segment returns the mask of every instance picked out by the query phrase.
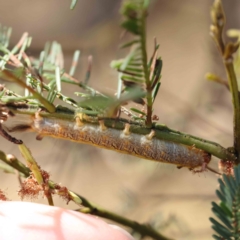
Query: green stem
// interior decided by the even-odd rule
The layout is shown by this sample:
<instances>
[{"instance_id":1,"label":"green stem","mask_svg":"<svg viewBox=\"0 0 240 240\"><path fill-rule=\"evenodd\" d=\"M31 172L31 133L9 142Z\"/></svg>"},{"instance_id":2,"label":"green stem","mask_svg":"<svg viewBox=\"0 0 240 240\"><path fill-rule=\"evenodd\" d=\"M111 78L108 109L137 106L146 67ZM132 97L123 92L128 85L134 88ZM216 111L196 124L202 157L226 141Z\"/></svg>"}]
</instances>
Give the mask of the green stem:
<instances>
[{"instance_id":1,"label":"green stem","mask_svg":"<svg viewBox=\"0 0 240 240\"><path fill-rule=\"evenodd\" d=\"M190 146L194 146L199 149L201 149L220 159L227 161L229 160L236 161L236 156L225 148L220 145L220 144L204 139L191 135L184 133L165 127L164 128L160 127L159 131L156 132L156 136L160 139L164 139L166 140L175 142ZM166 131L163 129L166 128Z\"/></svg>"},{"instance_id":2,"label":"green stem","mask_svg":"<svg viewBox=\"0 0 240 240\"><path fill-rule=\"evenodd\" d=\"M34 98L39 100L43 105L49 112L54 112L55 110L55 106L48 101L38 93L35 91L19 78L16 76L11 72L7 70L2 70L4 71L1 71L0 75L4 78L11 81L15 82L21 86L21 87L26 88L31 92Z\"/></svg>"},{"instance_id":3,"label":"green stem","mask_svg":"<svg viewBox=\"0 0 240 240\"><path fill-rule=\"evenodd\" d=\"M48 203L50 206L54 206L53 197L52 199L52 195L49 190L46 194L45 192L45 196L47 197ZM49 186L49 183L48 184Z\"/></svg>"},{"instance_id":4,"label":"green stem","mask_svg":"<svg viewBox=\"0 0 240 240\"><path fill-rule=\"evenodd\" d=\"M239 99L238 86L236 77L233 64L233 55L237 50L239 46L238 44L230 42L224 44L223 35L223 31L225 24L226 20L224 11L222 5L221 0L215 0L213 4L211 12L212 24L210 30L212 36L215 42L218 47L221 54L226 71L228 78L228 85L231 92L232 97L232 101L234 113L233 119L234 145L234 149L236 153L238 163L240 163L240 106Z\"/></svg>"},{"instance_id":5,"label":"green stem","mask_svg":"<svg viewBox=\"0 0 240 240\"><path fill-rule=\"evenodd\" d=\"M169 240L171 239L164 236L152 228L150 225L146 224L141 224L135 221L130 220L117 214L107 211L94 205L84 198L80 196L78 197L81 198L83 206L90 208L89 209L88 213L92 214L93 215L105 218L113 221L123 225L131 228L140 233L141 235L146 236L152 237L153 239L162 240ZM77 211L81 212L81 208Z\"/></svg>"},{"instance_id":6,"label":"green stem","mask_svg":"<svg viewBox=\"0 0 240 240\"><path fill-rule=\"evenodd\" d=\"M85 198L71 191L67 190L67 192L73 202L74 201L77 205L81 204L85 207L89 209L88 213L97 216L114 221L115 222L121 224L134 230L138 232L143 236L148 236L154 238L152 239L161 240L171 240L171 239L164 236L158 232L150 226L146 224L141 224L135 221L133 221L117 214L103 209L93 204ZM24 166L14 157L15 161L15 164L13 165L7 160L6 159L7 155L4 153L0 151L0 159L2 160L9 165L17 170L21 173L23 173L25 177L29 177L31 171L28 167ZM50 188L55 191L56 186L60 186L52 181L48 182ZM81 209L77 211L81 212ZM59 194L61 196L62 196L60 192ZM1 164L0 167L1 169Z\"/></svg>"},{"instance_id":7,"label":"green stem","mask_svg":"<svg viewBox=\"0 0 240 240\"><path fill-rule=\"evenodd\" d=\"M29 168L28 168L22 163L14 156L9 154L6 154L2 151L0 151L0 159L8 165L20 172L24 174L25 176L29 176L31 171Z\"/></svg>"},{"instance_id":8,"label":"green stem","mask_svg":"<svg viewBox=\"0 0 240 240\"><path fill-rule=\"evenodd\" d=\"M152 95L152 89L151 85L150 76L148 65L147 55L146 46L146 16L147 14L146 9L143 9L142 11L140 23L141 25L141 35L140 39L141 49L142 55L141 53L142 58L142 62L146 87L147 92L146 96L147 102L147 109L146 126L148 127L152 127L152 102L153 104Z\"/></svg>"},{"instance_id":9,"label":"green stem","mask_svg":"<svg viewBox=\"0 0 240 240\"><path fill-rule=\"evenodd\" d=\"M154 129L156 138L174 142L190 146L194 146L207 152L223 160L230 160L235 161L236 159L235 155L220 145L214 142L203 139L184 133L171 129L166 126L162 125L157 125L151 128ZM40 112L40 116L48 118L53 118L66 120L73 121L74 117L73 113L62 112L57 110L57 112L53 113ZM114 119L104 118L104 124L109 128L114 128L122 131L125 127L126 120L122 119L117 119L119 120ZM150 133L151 129L138 124L134 122L131 122L131 126L130 131L137 134L146 135ZM29 110L19 109L16 108L18 107L13 105L8 107L13 113L34 115L36 111L33 107ZM98 121L95 122L98 124Z\"/></svg>"},{"instance_id":10,"label":"green stem","mask_svg":"<svg viewBox=\"0 0 240 240\"><path fill-rule=\"evenodd\" d=\"M239 100L238 87L237 80L234 69L232 59L228 59L224 61L225 67L227 73L229 85L232 96L232 101L234 112L233 126L234 134L234 147L237 152L238 160L240 163L240 107Z\"/></svg>"},{"instance_id":11,"label":"green stem","mask_svg":"<svg viewBox=\"0 0 240 240\"><path fill-rule=\"evenodd\" d=\"M32 155L29 149L23 144L19 144L18 146L20 151L22 155L26 161L28 166L31 170L39 185L42 185L44 182L40 169L38 165L32 156Z\"/></svg>"},{"instance_id":12,"label":"green stem","mask_svg":"<svg viewBox=\"0 0 240 240\"><path fill-rule=\"evenodd\" d=\"M69 104L74 107L77 107L77 104L75 100L69 97L67 97L60 92L59 92L55 90L54 91L55 95L56 93L57 98L58 98L64 102L65 102ZM43 83L43 88L48 91L50 91L50 87L48 85L44 84Z\"/></svg>"},{"instance_id":13,"label":"green stem","mask_svg":"<svg viewBox=\"0 0 240 240\"><path fill-rule=\"evenodd\" d=\"M19 144L18 146L21 153L26 161L29 168L32 172L39 185L44 186L42 185L47 184L48 186L48 183L46 183L44 178L43 178L41 170L38 165L34 158L33 157L29 149L23 144ZM54 205L51 193L48 191L47 191L44 193L47 198L49 205L53 206Z\"/></svg>"}]
</instances>

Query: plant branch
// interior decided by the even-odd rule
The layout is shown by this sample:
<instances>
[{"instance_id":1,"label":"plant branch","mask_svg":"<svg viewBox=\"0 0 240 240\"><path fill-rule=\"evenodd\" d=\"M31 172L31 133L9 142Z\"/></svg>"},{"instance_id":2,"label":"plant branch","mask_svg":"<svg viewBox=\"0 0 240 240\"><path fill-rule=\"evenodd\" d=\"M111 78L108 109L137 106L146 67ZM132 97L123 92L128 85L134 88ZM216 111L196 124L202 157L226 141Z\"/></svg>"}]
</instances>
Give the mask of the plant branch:
<instances>
[{"instance_id":1,"label":"plant branch","mask_svg":"<svg viewBox=\"0 0 240 240\"><path fill-rule=\"evenodd\" d=\"M20 172L20 173L24 174L25 177L28 177L30 174L31 170L28 168L14 156L10 154L6 154L2 151L0 149L0 159L8 165Z\"/></svg>"},{"instance_id":2,"label":"plant branch","mask_svg":"<svg viewBox=\"0 0 240 240\"><path fill-rule=\"evenodd\" d=\"M225 25L225 14L222 7L221 0L215 0L211 11L212 23L210 30L211 30L211 34L214 40L220 51L228 78L228 84L232 97L232 101L234 113L233 121L234 141L234 147L237 154L238 160L240 163L240 107L238 90L238 86L233 64L233 55L237 50L240 44L236 43L229 43L225 44L223 40L223 29Z\"/></svg>"},{"instance_id":3,"label":"plant branch","mask_svg":"<svg viewBox=\"0 0 240 240\"><path fill-rule=\"evenodd\" d=\"M156 125L151 128L154 129L156 138L174 142L186 145L195 147L203 150L223 160L230 160L235 161L236 159L235 155L220 145L214 142L203 139L171 129L164 125ZM63 119L71 121L75 120L74 119L74 113L66 112L57 109L57 112L54 113L40 112L40 116L47 118L54 118L59 120ZM125 128L126 120L122 119L100 118L104 120L105 127L117 129L122 132ZM146 135L150 133L151 129L143 126L135 122L131 122L131 132L143 135ZM7 107L14 113L19 114L23 114L34 115L37 109L34 107L27 109L18 109L17 105L12 104ZM85 121L90 121L91 125L94 123L92 118L88 120L86 117ZM98 124L99 117L98 119L95 119L95 123Z\"/></svg>"},{"instance_id":4,"label":"plant branch","mask_svg":"<svg viewBox=\"0 0 240 240\"><path fill-rule=\"evenodd\" d=\"M138 232L143 236L148 236L154 238L152 239L161 240L170 240L170 238L168 238L159 233L149 225L147 224L141 224L135 221L126 218L112 212L106 210L95 205L85 198L71 191L67 190L67 193L70 198L70 200L74 201L75 203L79 205L80 204L87 208L87 212L86 209L78 209L77 211L81 212L90 213L89 214L105 218L130 228ZM12 163L7 160L7 156L4 152L0 151L0 159L4 161L4 162L20 172L20 173L24 174L24 177L29 177L31 172L29 168L23 165L22 164L18 159L12 156L14 159L15 164L10 164ZM49 181L49 186L52 190L56 190L55 192L61 196L62 196L62 192L58 191L59 185L53 182L54 181ZM7 167L3 167L4 171ZM0 168L2 168L1 164Z\"/></svg>"},{"instance_id":5,"label":"plant branch","mask_svg":"<svg viewBox=\"0 0 240 240\"><path fill-rule=\"evenodd\" d=\"M125 226L129 227L140 233L143 236L149 236L153 238L153 239L164 240L171 240L159 233L148 224L141 224L135 221L133 221L121 216L105 210L101 208L97 207L84 198L80 196L79 196L83 202L82 204L88 208L86 212L90 214L105 218L121 224ZM85 212L85 209L83 209L83 211L80 209L76 210L80 212Z\"/></svg>"},{"instance_id":6,"label":"plant branch","mask_svg":"<svg viewBox=\"0 0 240 240\"><path fill-rule=\"evenodd\" d=\"M29 169L31 169L31 171L33 174L39 185L43 186L43 189L45 185L48 185L48 182L45 182L45 180L39 167L37 163L33 157L29 149L23 144L19 144L18 146L20 151L22 155L26 161ZM52 196L49 190L45 191L44 192L44 193L48 200L49 205L53 206L54 205L53 201Z\"/></svg>"},{"instance_id":7,"label":"plant branch","mask_svg":"<svg viewBox=\"0 0 240 240\"><path fill-rule=\"evenodd\" d=\"M20 85L20 86L29 90L29 92L31 92L34 97L34 98L38 99L49 112L54 112L55 110L55 106L48 101L38 93L35 91L29 86L19 78L9 71L7 70L2 70L1 72L1 76L8 80L15 82Z\"/></svg>"},{"instance_id":8,"label":"plant branch","mask_svg":"<svg viewBox=\"0 0 240 240\"><path fill-rule=\"evenodd\" d=\"M240 161L240 107L239 98L237 81L234 69L232 60L230 61L225 60L225 68L227 72L229 85L230 86L230 90L232 94L232 100L234 111L234 146L237 153L239 163Z\"/></svg>"},{"instance_id":9,"label":"plant branch","mask_svg":"<svg viewBox=\"0 0 240 240\"><path fill-rule=\"evenodd\" d=\"M152 88L151 84L150 75L148 64L147 54L146 47L146 23L147 9L143 7L140 21L141 27L141 35L140 39L141 49L142 55L141 53L142 59L143 69L146 86L147 94L146 93L147 105L147 111L146 126L148 127L152 127L152 107L153 103L152 96Z\"/></svg>"},{"instance_id":10,"label":"plant branch","mask_svg":"<svg viewBox=\"0 0 240 240\"><path fill-rule=\"evenodd\" d=\"M207 73L205 76L205 77L207 80L215 82L220 84L224 86L229 90L230 90L229 87L228 81L226 80L221 79L220 77L216 75L211 73Z\"/></svg>"}]
</instances>

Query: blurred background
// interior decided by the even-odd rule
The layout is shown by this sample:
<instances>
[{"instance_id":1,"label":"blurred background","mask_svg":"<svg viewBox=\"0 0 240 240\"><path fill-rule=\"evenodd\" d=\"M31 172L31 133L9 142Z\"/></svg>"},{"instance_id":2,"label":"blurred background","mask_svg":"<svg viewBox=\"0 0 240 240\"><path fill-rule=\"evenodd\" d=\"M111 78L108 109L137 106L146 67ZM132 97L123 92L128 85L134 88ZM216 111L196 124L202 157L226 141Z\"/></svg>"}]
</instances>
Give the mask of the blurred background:
<instances>
[{"instance_id":1,"label":"blurred background","mask_svg":"<svg viewBox=\"0 0 240 240\"><path fill-rule=\"evenodd\" d=\"M27 145L42 168L49 172L53 180L84 196L93 202L107 209L141 222L151 222L163 233L174 239L211 239L212 230L208 219L211 215L211 201L216 200L215 191L217 187L217 176L210 172L194 174L187 169L178 170L176 166L152 162L94 147L55 139L45 138L40 142L35 140L35 133L23 133L14 135L22 139ZM159 116L159 122L167 125L172 128L217 142L226 147L232 146L232 116L231 97L224 87L205 80L204 75L209 71L218 74L225 79L223 68L219 55L209 34L211 0L199 0L153 0L150 8L147 28L148 34L148 51L150 56L153 48L153 40L155 36L160 44L159 54L163 60L162 83L155 105L154 113ZM13 0L4 1L0 0L0 24L13 27L13 34L11 40L11 46L17 43L23 33L27 32L34 38L28 54L38 56L46 41L56 41L62 44L65 60L65 70L69 71L73 53L77 49L81 50L80 62L75 76L80 80L84 79L87 68L87 59L89 55L93 55L93 67L89 84L96 89L107 93L114 94L117 86L117 73L109 67L110 61L125 56L119 49L121 30L119 26L121 17L119 13L120 0L79 0L75 10L69 10L70 1L56 0L47 1ZM17 192L19 186L17 177L0 172L0 187L11 200L19 200ZM223 0L228 21L227 28L239 28L240 21L238 11L240 3L236 0L229 1ZM22 159L17 147L1 138L0 143L1 149ZM67 205L55 195L54 200L56 205L76 209L75 205L71 203ZM74 97L73 92L79 90L67 85L63 91L67 95ZM210 166L217 170L219 161L213 157ZM40 198L34 201L46 203L46 200Z\"/></svg>"}]
</instances>

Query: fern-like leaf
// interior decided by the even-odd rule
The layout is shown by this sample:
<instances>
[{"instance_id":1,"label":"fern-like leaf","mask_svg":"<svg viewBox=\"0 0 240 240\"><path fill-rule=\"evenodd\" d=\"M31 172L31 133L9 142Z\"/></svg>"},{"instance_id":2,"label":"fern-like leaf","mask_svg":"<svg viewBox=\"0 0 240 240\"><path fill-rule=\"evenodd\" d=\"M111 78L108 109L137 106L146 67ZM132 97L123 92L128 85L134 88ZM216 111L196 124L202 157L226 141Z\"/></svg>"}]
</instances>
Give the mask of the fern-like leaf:
<instances>
[{"instance_id":1,"label":"fern-like leaf","mask_svg":"<svg viewBox=\"0 0 240 240\"><path fill-rule=\"evenodd\" d=\"M144 0L135 0L131 1L127 0L122 3L121 13L124 17L123 21L121 25L124 29L131 33L135 36L134 40L128 41L130 42L125 43L121 46L122 48L131 47L131 51L123 60L119 61L113 61L111 64L112 67L123 73L122 76L123 83L128 86L130 82L137 85L141 85L145 83L146 78L145 73L149 79L149 69L147 66L146 52L145 45L145 20L147 13L147 9L148 5L144 4Z\"/></svg>"},{"instance_id":2,"label":"fern-like leaf","mask_svg":"<svg viewBox=\"0 0 240 240\"><path fill-rule=\"evenodd\" d=\"M217 234L218 235L213 235L214 239L229 240L236 240L240 239L240 181L240 165L234 168L234 176L223 175L223 180L219 178L219 190L215 191L220 200L220 205L212 201L212 210L215 215L218 219L210 218L211 224L212 222L212 227Z\"/></svg>"},{"instance_id":3,"label":"fern-like leaf","mask_svg":"<svg viewBox=\"0 0 240 240\"><path fill-rule=\"evenodd\" d=\"M78 104L79 107L89 111L93 111L93 113L97 113L97 115L101 115L105 117L116 117L121 106L122 105L131 100L133 101L140 98L144 96L146 94L139 88L134 88L121 95L121 97L119 98L108 96L92 96L82 101Z\"/></svg>"},{"instance_id":4,"label":"fern-like leaf","mask_svg":"<svg viewBox=\"0 0 240 240\"><path fill-rule=\"evenodd\" d=\"M134 39L122 45L121 48L125 48L130 47L130 53L123 59L111 62L111 67L117 69L121 74L121 79L123 83L124 88L122 89L122 93L129 90L129 88L139 87L143 89L146 93L145 97L136 102L143 105L147 105L147 112L145 121L147 126L151 127L152 123L152 111L153 103L157 95L160 85L160 81L162 65L162 60L159 58L157 58L157 50L159 46L155 43L154 53L152 57L149 62L148 59L146 49L146 24L147 10L149 5L149 1L145 0L125 0L122 5L121 12L124 18L121 26L128 32L134 35Z\"/></svg>"}]
</instances>

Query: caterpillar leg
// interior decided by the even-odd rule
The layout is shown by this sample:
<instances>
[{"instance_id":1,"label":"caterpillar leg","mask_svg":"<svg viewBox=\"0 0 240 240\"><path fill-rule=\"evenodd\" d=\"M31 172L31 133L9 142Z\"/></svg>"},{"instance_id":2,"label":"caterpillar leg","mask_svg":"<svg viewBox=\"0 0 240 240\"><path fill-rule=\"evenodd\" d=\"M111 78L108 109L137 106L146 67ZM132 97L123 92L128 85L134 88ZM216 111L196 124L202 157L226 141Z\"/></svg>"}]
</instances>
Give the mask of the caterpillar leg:
<instances>
[{"instance_id":1,"label":"caterpillar leg","mask_svg":"<svg viewBox=\"0 0 240 240\"><path fill-rule=\"evenodd\" d=\"M203 172L207 170L208 170L216 174L221 175L223 175L210 167L208 165L206 162L204 162L201 167L201 169L197 170L193 170L193 173L198 173Z\"/></svg>"},{"instance_id":2,"label":"caterpillar leg","mask_svg":"<svg viewBox=\"0 0 240 240\"><path fill-rule=\"evenodd\" d=\"M36 140L41 141L42 140L44 136L40 134L39 134L36 136Z\"/></svg>"},{"instance_id":3,"label":"caterpillar leg","mask_svg":"<svg viewBox=\"0 0 240 240\"><path fill-rule=\"evenodd\" d=\"M204 161L200 169L196 170L193 169L193 173L198 173L206 171L207 163L205 162Z\"/></svg>"}]
</instances>

